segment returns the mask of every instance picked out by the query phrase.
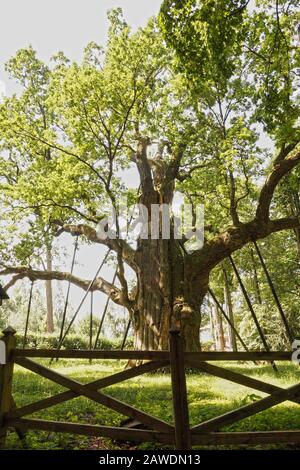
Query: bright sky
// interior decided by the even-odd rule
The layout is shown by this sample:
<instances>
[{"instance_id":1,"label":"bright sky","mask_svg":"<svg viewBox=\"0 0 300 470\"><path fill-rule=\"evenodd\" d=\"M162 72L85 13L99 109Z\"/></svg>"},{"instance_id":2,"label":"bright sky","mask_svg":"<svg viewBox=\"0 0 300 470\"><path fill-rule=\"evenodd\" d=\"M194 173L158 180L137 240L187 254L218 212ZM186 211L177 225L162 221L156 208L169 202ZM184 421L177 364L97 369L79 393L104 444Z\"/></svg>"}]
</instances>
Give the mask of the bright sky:
<instances>
[{"instance_id":1,"label":"bright sky","mask_svg":"<svg viewBox=\"0 0 300 470\"><path fill-rule=\"evenodd\" d=\"M0 30L0 96L5 90L8 95L15 90L14 84L9 81L4 69L4 64L19 49L31 45L37 50L39 57L46 61L56 52L62 51L72 60L80 60L84 48L88 42L93 41L103 44L106 40L108 24L107 19L107 11L112 8L121 7L128 23L134 28L145 25L149 17L157 13L163 0L52 0L48 2L37 0L10 0L1 3ZM104 251L98 247L85 247L80 252L75 272L78 276L88 279L92 278L97 269ZM81 290L73 288L71 299L72 305L76 308L83 294ZM105 297L98 293L95 297L96 313L100 316ZM63 240L67 250L71 254L73 240L64 236ZM111 270L106 269L102 276L109 280L112 276ZM87 313L88 303L83 308L83 313ZM70 262L69 259L65 269Z\"/></svg>"},{"instance_id":2,"label":"bright sky","mask_svg":"<svg viewBox=\"0 0 300 470\"><path fill-rule=\"evenodd\" d=\"M43 60L47 60L56 52L62 50L71 59L76 60L80 59L82 51L88 42L93 41L100 43L105 42L108 24L107 19L107 11L112 8L121 7L129 24L134 28L144 25L149 17L157 13L163 0L52 0L48 2L39 0L10 0L1 3L0 30L0 80L5 80L8 94L12 89L12 84L8 83L3 64L19 49L31 45L37 50L39 55Z\"/></svg>"}]
</instances>

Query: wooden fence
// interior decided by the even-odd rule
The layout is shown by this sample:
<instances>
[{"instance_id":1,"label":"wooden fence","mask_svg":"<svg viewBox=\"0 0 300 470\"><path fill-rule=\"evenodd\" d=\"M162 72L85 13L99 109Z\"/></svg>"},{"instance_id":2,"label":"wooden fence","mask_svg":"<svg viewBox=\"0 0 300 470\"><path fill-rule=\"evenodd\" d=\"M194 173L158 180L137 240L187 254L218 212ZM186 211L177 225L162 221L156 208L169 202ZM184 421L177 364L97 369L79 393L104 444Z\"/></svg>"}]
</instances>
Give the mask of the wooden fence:
<instances>
[{"instance_id":1,"label":"wooden fence","mask_svg":"<svg viewBox=\"0 0 300 470\"><path fill-rule=\"evenodd\" d=\"M184 352L180 332L170 331L170 351L133 351L69 350L21 349L16 348L15 332L11 327L3 332L2 340L6 350L6 359L0 367L0 446L4 446L8 428L14 428L21 438L27 429L107 437L120 440L139 442L157 442L170 445L179 450L189 450L194 445L225 445L279 443L300 443L300 431L226 432L220 432L220 429L288 400L300 404L300 383L286 389L244 375L207 362L220 361L272 361L276 360L291 361L291 352L206 352L192 353ZM198 369L202 372L266 393L268 396L194 426L190 427L185 372L186 366ZM168 366L171 372L174 422L171 424L101 392L103 388ZM122 428L105 426L52 421L41 419L24 418L29 415L75 398L83 396L106 407L130 418L145 428ZM147 361L137 366L87 384L83 384L42 365L35 362L30 358L58 358L117 359ZM68 389L56 395L18 408L12 396L13 371L15 363Z\"/></svg>"}]
</instances>

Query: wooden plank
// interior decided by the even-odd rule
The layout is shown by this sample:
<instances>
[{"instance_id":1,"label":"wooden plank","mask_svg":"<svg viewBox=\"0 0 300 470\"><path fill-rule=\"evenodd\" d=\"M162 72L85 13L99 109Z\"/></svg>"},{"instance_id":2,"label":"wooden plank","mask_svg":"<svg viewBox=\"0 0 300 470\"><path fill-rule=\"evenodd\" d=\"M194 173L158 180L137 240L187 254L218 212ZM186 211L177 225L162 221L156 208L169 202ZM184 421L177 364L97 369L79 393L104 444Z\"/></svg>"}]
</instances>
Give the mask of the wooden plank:
<instances>
[{"instance_id":1,"label":"wooden plank","mask_svg":"<svg viewBox=\"0 0 300 470\"><path fill-rule=\"evenodd\" d=\"M225 426L241 420L265 410L278 404L290 399L299 398L300 390L300 384L297 384L289 388L274 392L274 394L250 404L211 419L200 424L192 428L192 433L217 430Z\"/></svg>"},{"instance_id":2,"label":"wooden plank","mask_svg":"<svg viewBox=\"0 0 300 470\"><path fill-rule=\"evenodd\" d=\"M174 440L173 434L163 433L157 433L153 431L132 429L128 429L72 423L39 420L17 419L12 419L7 422L9 427L17 427L24 430L34 429L35 430L76 434L91 436L108 437L122 440L142 442L160 442L166 444L172 444ZM246 444L250 445L278 443L300 443L300 431L262 431L260 432L216 432L201 434L193 434L192 439L192 445L224 445L228 444L237 445Z\"/></svg>"},{"instance_id":3,"label":"wooden plank","mask_svg":"<svg viewBox=\"0 0 300 470\"><path fill-rule=\"evenodd\" d=\"M152 361L139 366L125 370L110 376L99 379L85 385L88 389L95 390L101 389L141 375L156 370L170 364L166 361ZM20 417L37 412L78 397L76 392L70 390L48 398L24 406L8 413L8 418L15 418Z\"/></svg>"},{"instance_id":4,"label":"wooden plank","mask_svg":"<svg viewBox=\"0 0 300 470\"><path fill-rule=\"evenodd\" d=\"M18 428L15 429L15 430L20 440L25 440L25 434ZM16 410L17 407L15 401L13 397L11 395L11 403L10 410ZM7 417L9 413L8 412L5 416L5 423L7 419Z\"/></svg>"},{"instance_id":5,"label":"wooden plank","mask_svg":"<svg viewBox=\"0 0 300 470\"><path fill-rule=\"evenodd\" d=\"M141 360L169 360L169 351L126 351L116 350L112 351L94 350L93 351L87 350L71 350L29 349L15 349L13 355L14 358L20 358L24 357L33 358L54 358L79 359L113 359L128 360L132 359Z\"/></svg>"},{"instance_id":6,"label":"wooden plank","mask_svg":"<svg viewBox=\"0 0 300 470\"><path fill-rule=\"evenodd\" d=\"M186 352L185 357L186 361L192 359L196 359L204 361L269 361L276 360L285 361L291 361L292 355L292 351L268 351L270 352L262 351L251 352L239 351L236 352L232 351L210 351L206 352Z\"/></svg>"},{"instance_id":7,"label":"wooden plank","mask_svg":"<svg viewBox=\"0 0 300 470\"><path fill-rule=\"evenodd\" d=\"M172 444L174 440L173 433L166 433L144 430L119 428L94 425L60 422L36 419L10 419L8 422L8 426L26 430L30 429L53 432L58 432L76 434L91 436L108 437L127 441L150 442L159 442L167 444Z\"/></svg>"},{"instance_id":8,"label":"wooden plank","mask_svg":"<svg viewBox=\"0 0 300 470\"><path fill-rule=\"evenodd\" d=\"M285 389L262 381L227 369L203 362L195 360L191 360L187 363L191 366L211 375L251 388L269 394L274 394L275 392L279 392ZM290 400L298 404L300 403L300 398Z\"/></svg>"},{"instance_id":9,"label":"wooden plank","mask_svg":"<svg viewBox=\"0 0 300 470\"><path fill-rule=\"evenodd\" d=\"M129 416L138 420L142 423L156 430L164 432L170 432L173 430L173 426L168 423L139 410L132 406L124 403L107 395L89 389L84 385L79 382L64 376L52 370L25 358L16 359L16 363L27 369L40 375L73 391L78 395L82 395L117 412L127 416Z\"/></svg>"},{"instance_id":10,"label":"wooden plank","mask_svg":"<svg viewBox=\"0 0 300 470\"><path fill-rule=\"evenodd\" d=\"M12 387L13 375L14 363L12 357L12 352L16 345L16 340L15 335L16 331L10 327L9 327L3 331L3 337L1 338L5 345L6 352L5 357L6 364L0 365L0 448L5 445L7 430L5 419L6 414L8 413L11 407L12 403Z\"/></svg>"},{"instance_id":11,"label":"wooden plank","mask_svg":"<svg viewBox=\"0 0 300 470\"><path fill-rule=\"evenodd\" d=\"M182 339L178 330L171 330L169 335L170 349L170 361L171 371L174 418L175 426L175 446L176 450L191 450L191 442L187 396L185 370L183 346Z\"/></svg>"},{"instance_id":12,"label":"wooden plank","mask_svg":"<svg viewBox=\"0 0 300 470\"><path fill-rule=\"evenodd\" d=\"M285 443L300 443L300 431L262 431L260 432L216 432L192 435L192 445L249 445Z\"/></svg>"},{"instance_id":13,"label":"wooden plank","mask_svg":"<svg viewBox=\"0 0 300 470\"><path fill-rule=\"evenodd\" d=\"M43 349L15 349L13 352L13 358L31 357L34 358L50 358L55 357L71 359L114 359L127 360L131 359L144 360L169 360L169 351L108 351L96 350L92 351L86 350L60 350L62 351ZM185 352L185 360L196 358L203 361L269 361L274 360L287 361L291 361L292 351L271 351L267 352L263 351L249 352L240 351L236 352L230 351L209 351L207 352Z\"/></svg>"}]
</instances>

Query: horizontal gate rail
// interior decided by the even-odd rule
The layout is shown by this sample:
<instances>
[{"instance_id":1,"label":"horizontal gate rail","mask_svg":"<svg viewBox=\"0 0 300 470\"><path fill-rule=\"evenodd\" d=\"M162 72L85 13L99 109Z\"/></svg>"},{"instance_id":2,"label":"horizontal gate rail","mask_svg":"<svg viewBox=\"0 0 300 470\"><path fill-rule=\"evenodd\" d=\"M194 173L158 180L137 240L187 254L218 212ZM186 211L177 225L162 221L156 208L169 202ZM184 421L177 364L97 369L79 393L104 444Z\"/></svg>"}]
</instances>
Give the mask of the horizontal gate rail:
<instances>
[{"instance_id":1,"label":"horizontal gate rail","mask_svg":"<svg viewBox=\"0 0 300 470\"><path fill-rule=\"evenodd\" d=\"M110 351L96 350L76 350L70 349L66 350L30 349L15 349L13 352L13 359L24 357L29 358L47 358L84 359L140 360L169 360L170 356L169 351L137 351L129 350L125 351L117 350ZM251 352L236 352L226 351L227 352L212 351L208 352L188 352L184 353L185 360L189 360L196 359L202 361L270 361L274 360L281 361L291 361L291 351L275 351L267 352L263 351Z\"/></svg>"},{"instance_id":2,"label":"horizontal gate rail","mask_svg":"<svg viewBox=\"0 0 300 470\"><path fill-rule=\"evenodd\" d=\"M62 422L34 419L9 419L7 425L13 427L17 427L23 430L32 429L53 432L58 432L84 435L89 436L110 437L127 441L148 442L158 442L166 444L172 444L174 440L173 434L153 431L149 430L132 429L104 426Z\"/></svg>"},{"instance_id":3,"label":"horizontal gate rail","mask_svg":"<svg viewBox=\"0 0 300 470\"><path fill-rule=\"evenodd\" d=\"M165 433L158 433L154 431L131 429L127 429L115 427L89 425L85 424L78 424L32 419L12 419L8 421L8 425L12 427L17 427L24 431L32 429L44 431L76 434L90 436L108 437L116 439L140 442L159 442L165 444L173 444L173 435ZM300 443L300 431L257 431L255 432L214 432L192 435L192 445L230 445L249 444L247 445L286 443Z\"/></svg>"},{"instance_id":4,"label":"horizontal gate rail","mask_svg":"<svg viewBox=\"0 0 300 470\"><path fill-rule=\"evenodd\" d=\"M26 358L54 358L79 359L90 359L135 360L169 360L169 351L136 351L130 350L126 351L116 350L111 351L111 350L106 351L100 350L59 350L61 351L44 349L15 349L13 353L13 359L25 357Z\"/></svg>"},{"instance_id":5,"label":"horizontal gate rail","mask_svg":"<svg viewBox=\"0 0 300 470\"><path fill-rule=\"evenodd\" d=\"M269 362L274 360L281 361L291 361L291 351L271 351L267 352L263 351L251 352L245 352L243 351L239 352L227 351L223 352L215 351L210 351L206 352L186 352L184 355L186 360L195 359L205 361L267 361Z\"/></svg>"}]
</instances>

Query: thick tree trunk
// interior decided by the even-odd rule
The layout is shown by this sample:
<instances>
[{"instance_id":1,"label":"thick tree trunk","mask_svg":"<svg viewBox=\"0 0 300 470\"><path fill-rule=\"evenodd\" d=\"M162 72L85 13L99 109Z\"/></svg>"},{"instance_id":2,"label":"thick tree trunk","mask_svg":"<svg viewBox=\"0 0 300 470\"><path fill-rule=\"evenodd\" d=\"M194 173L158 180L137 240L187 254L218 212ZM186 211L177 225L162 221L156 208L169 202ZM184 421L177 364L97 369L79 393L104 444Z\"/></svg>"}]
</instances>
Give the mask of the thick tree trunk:
<instances>
[{"instance_id":1,"label":"thick tree trunk","mask_svg":"<svg viewBox=\"0 0 300 470\"><path fill-rule=\"evenodd\" d=\"M165 173L166 169L161 158L156 158L155 167L151 170L146 155L147 143L142 141L137 153L137 164L141 178L142 193L140 203L147 209L148 237L140 238L137 245L137 292L133 311L135 331L135 349L156 349L165 350L169 349L168 341L170 328L181 328L186 350L195 351L200 350L200 306L208 287L208 273L203 283L204 288L201 287L201 280L195 279L194 270L185 265L186 254L184 248L174 237L174 232L171 208L174 190L174 177ZM153 210L154 206L168 207L168 213L163 216L161 211L157 219ZM169 237L163 237L164 229L163 224L167 218L169 223ZM153 228L157 236L153 236Z\"/></svg>"},{"instance_id":2,"label":"thick tree trunk","mask_svg":"<svg viewBox=\"0 0 300 470\"><path fill-rule=\"evenodd\" d=\"M208 281L203 283L203 293L198 287L194 296L190 288L190 282L184 264L184 256L179 245L176 240L140 240L139 253L142 267L138 273L138 289L134 311L135 343L135 349L156 349L165 350L169 348L168 340L170 328L181 328L186 350L193 351L200 351L199 331L201 318L200 313L200 306L206 292Z\"/></svg>"},{"instance_id":3,"label":"thick tree trunk","mask_svg":"<svg viewBox=\"0 0 300 470\"><path fill-rule=\"evenodd\" d=\"M46 289L46 297L47 315L46 324L48 333L53 333L54 331L54 319L53 298L52 282L51 280L47 280L45 281ZM52 271L52 254L51 247L47 247L46 254L46 263L47 271Z\"/></svg>"}]
</instances>

